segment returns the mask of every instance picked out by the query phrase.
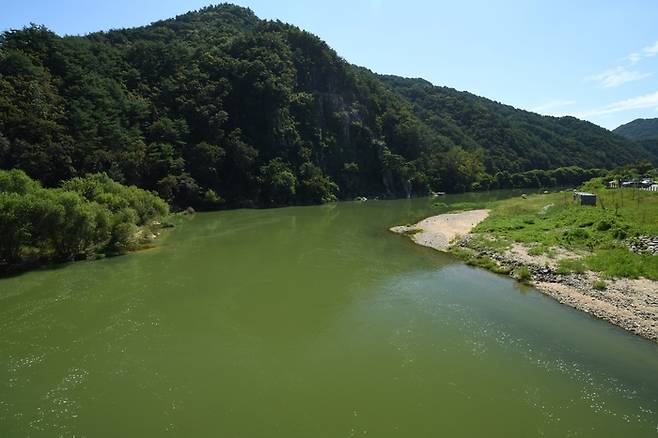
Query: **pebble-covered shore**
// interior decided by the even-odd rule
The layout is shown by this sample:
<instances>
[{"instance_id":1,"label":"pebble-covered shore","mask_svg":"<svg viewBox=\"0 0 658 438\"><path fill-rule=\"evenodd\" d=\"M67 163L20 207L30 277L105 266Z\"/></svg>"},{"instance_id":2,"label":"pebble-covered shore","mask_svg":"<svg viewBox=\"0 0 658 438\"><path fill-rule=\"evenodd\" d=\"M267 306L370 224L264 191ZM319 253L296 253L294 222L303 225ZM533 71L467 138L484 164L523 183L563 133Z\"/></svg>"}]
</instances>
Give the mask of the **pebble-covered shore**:
<instances>
[{"instance_id":1,"label":"pebble-covered shore","mask_svg":"<svg viewBox=\"0 0 658 438\"><path fill-rule=\"evenodd\" d=\"M498 272L508 272L510 276L518 278L517 274L521 268L527 268L528 278L522 279L534 285L538 290L562 303L601 319L605 320L645 338L658 341L658 282L646 279L607 279L594 272L578 273L574 272L564 273L558 271L557 267L559 258L570 258L578 255L558 249L558 256L551 259L543 255L530 255L527 248L515 243L509 250L500 252L472 246L470 230L488 216L489 210L475 210L464 212L439 215L425 219L414 225L399 226L391 228L392 232L409 235L415 243L442 251L447 251L454 247L480 258L487 257L494 262ZM641 236L629 242L629 250L639 253L658 255L658 237Z\"/></svg>"},{"instance_id":2,"label":"pebble-covered shore","mask_svg":"<svg viewBox=\"0 0 658 438\"><path fill-rule=\"evenodd\" d=\"M526 251L519 254L519 246L513 251L498 252L480 249L475 250L469 246L469 237L467 234L456 243L460 248L477 252L477 256L486 256L493 260L500 266L507 267L512 277L517 268L527 266L531 276L529 280L537 289L560 302L604 320L651 340L658 341L658 282L646 279L607 279L594 272L574 273L561 273L556 269L557 261L547 263L546 257L528 255Z\"/></svg>"}]
</instances>

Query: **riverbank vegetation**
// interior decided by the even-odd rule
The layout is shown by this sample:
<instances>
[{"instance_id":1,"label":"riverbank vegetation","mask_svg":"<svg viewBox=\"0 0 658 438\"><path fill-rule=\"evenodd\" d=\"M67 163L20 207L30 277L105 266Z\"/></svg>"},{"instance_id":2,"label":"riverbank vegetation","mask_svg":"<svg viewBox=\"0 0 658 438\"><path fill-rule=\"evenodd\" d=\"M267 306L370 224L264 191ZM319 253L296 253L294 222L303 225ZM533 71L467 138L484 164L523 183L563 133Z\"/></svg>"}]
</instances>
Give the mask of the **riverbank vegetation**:
<instances>
[{"instance_id":1,"label":"riverbank vegetation","mask_svg":"<svg viewBox=\"0 0 658 438\"><path fill-rule=\"evenodd\" d=\"M554 259L559 257L557 273L596 271L611 277L646 278L658 280L658 256L630 250L634 241L642 236L658 236L658 193L634 189L606 189L604 183L608 178L596 178L585 184L584 188L596 194L597 206L582 206L575 202L569 192L538 194L495 202L488 205L491 210L489 217L473 229L472 235L464 247L454 249L456 254L466 258L475 264L490 268L491 259L483 253L504 253L516 244L523 245L528 256L541 256Z\"/></svg>"},{"instance_id":2,"label":"riverbank vegetation","mask_svg":"<svg viewBox=\"0 0 658 438\"><path fill-rule=\"evenodd\" d=\"M49 188L74 177L103 171L115 181L154 191L175 208L217 209L245 206L271 206L318 203L361 196L401 197L427 194L430 190L452 192L517 187L545 187L579 183L603 172L599 171L639 159L656 160L658 152L587 122L570 117L546 117L421 80L378 75L366 69L348 64L319 38L292 25L259 19L249 9L223 4L137 28L62 37L39 25L5 32L0 38L0 168L19 168Z\"/></svg>"},{"instance_id":3,"label":"riverbank vegetation","mask_svg":"<svg viewBox=\"0 0 658 438\"><path fill-rule=\"evenodd\" d=\"M168 214L168 206L163 200L151 193L133 186L128 187L113 181L105 174L95 174L66 180L58 188L46 188L20 170L0 171L0 269L11 269L12 267L75 260L98 254L115 254L135 249L153 233L154 221Z\"/></svg>"}]
</instances>

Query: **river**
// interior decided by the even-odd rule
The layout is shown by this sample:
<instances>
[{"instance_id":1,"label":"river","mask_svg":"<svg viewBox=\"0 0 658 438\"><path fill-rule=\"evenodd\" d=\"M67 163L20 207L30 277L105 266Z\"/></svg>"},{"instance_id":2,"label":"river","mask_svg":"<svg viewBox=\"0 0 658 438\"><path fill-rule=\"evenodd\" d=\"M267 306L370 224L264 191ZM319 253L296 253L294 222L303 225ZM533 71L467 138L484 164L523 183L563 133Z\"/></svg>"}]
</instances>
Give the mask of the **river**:
<instances>
[{"instance_id":1,"label":"river","mask_svg":"<svg viewBox=\"0 0 658 438\"><path fill-rule=\"evenodd\" d=\"M389 226L414 222L438 211L427 198L262 210L239 210L200 214L184 219L151 250L99 261L81 262L0 280L0 436L5 437L396 437L621 437L655 437L658 433L658 345L553 301L530 287L462 263L451 256L415 245L407 238L387 232ZM441 198L448 204L492 195L466 195Z\"/></svg>"}]
</instances>

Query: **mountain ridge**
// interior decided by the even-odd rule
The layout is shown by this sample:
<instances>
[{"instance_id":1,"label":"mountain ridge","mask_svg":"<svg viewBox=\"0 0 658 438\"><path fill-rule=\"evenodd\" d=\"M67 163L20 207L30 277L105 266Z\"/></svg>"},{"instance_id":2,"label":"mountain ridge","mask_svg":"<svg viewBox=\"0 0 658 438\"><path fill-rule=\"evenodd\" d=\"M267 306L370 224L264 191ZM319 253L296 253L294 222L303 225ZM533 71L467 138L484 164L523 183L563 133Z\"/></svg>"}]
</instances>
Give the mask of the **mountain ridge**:
<instances>
[{"instance_id":1,"label":"mountain ridge","mask_svg":"<svg viewBox=\"0 0 658 438\"><path fill-rule=\"evenodd\" d=\"M658 118L639 118L615 128L612 132L627 138L634 140L658 140Z\"/></svg>"},{"instance_id":2,"label":"mountain ridge","mask_svg":"<svg viewBox=\"0 0 658 438\"><path fill-rule=\"evenodd\" d=\"M321 39L290 24L259 19L251 10L222 3L140 27L61 38L40 25L3 33L0 44L0 168L19 168L48 185L85 173L105 172L115 180L154 190L174 205L213 208L224 206L278 205L321 202L358 195L407 196L435 190L460 191L483 187L505 187L526 183L520 175L533 172L531 179L543 185L556 181L548 172L561 167L609 168L658 155L653 149L578 119L542 116L465 92L431 84L425 80L382 75L346 62Z\"/></svg>"}]
</instances>

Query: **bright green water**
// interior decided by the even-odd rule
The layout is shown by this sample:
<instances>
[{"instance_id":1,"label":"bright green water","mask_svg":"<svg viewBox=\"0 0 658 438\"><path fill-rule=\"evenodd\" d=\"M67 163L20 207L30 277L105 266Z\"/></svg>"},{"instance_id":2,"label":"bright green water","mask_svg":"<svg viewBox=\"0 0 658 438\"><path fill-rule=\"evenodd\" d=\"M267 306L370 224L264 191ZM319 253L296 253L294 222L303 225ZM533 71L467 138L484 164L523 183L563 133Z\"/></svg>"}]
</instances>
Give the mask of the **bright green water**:
<instances>
[{"instance_id":1,"label":"bright green water","mask_svg":"<svg viewBox=\"0 0 658 438\"><path fill-rule=\"evenodd\" d=\"M412 244L408 239L385 231L391 225L410 222L433 213L428 200L386 201L272 210L246 210L197 215L181 224L154 250L96 262L85 262L0 280L0 437L435 437L645 437L658 435L658 346L573 310L511 280L467 266L446 255Z\"/></svg>"}]
</instances>

